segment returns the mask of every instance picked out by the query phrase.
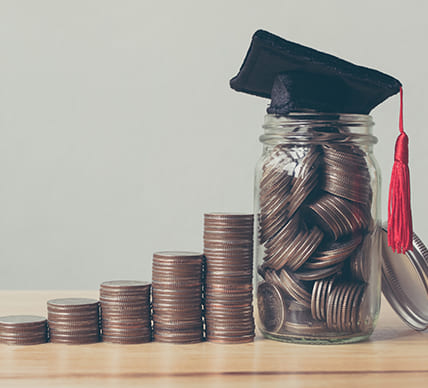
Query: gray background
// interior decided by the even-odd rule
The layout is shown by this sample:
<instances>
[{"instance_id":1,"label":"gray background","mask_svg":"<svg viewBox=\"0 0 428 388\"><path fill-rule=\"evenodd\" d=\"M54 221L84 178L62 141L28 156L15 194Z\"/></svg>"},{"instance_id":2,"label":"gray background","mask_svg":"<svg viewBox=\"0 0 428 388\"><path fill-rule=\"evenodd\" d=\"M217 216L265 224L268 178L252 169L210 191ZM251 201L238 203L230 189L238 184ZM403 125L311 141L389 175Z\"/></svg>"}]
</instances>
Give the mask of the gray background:
<instances>
[{"instance_id":1,"label":"gray background","mask_svg":"<svg viewBox=\"0 0 428 388\"><path fill-rule=\"evenodd\" d=\"M253 33L261 27L289 39L392 74L403 82L405 94L405 127L412 141L410 158L415 231L428 243L426 166L428 158L426 117L428 76L426 41L428 34L428 3L423 1L324 1L84 1L37 0L33 1L0 0L0 288L6 289L96 289L101 281L117 278L150 279L152 251L171 249L201 250L203 213L209 211L252 211L254 165L262 149L258 141L267 101L232 91L227 82L239 69ZM382 214L386 215L387 189L393 158L394 141L398 133L399 98L394 96L372 112L376 123L375 132L380 141L374 150L383 172Z\"/></svg>"}]
</instances>

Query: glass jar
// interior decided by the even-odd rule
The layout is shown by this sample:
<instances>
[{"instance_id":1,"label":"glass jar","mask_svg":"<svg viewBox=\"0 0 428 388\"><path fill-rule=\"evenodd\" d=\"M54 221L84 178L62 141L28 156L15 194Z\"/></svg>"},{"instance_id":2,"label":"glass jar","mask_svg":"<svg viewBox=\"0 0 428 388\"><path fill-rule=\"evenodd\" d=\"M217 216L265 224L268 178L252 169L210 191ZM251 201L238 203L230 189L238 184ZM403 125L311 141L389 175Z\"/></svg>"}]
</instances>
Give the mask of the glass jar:
<instances>
[{"instance_id":1,"label":"glass jar","mask_svg":"<svg viewBox=\"0 0 428 388\"><path fill-rule=\"evenodd\" d=\"M263 153L257 165L255 184L256 244L256 282L258 311L257 316L258 327L265 337L281 341L311 343L347 343L365 340L374 331L380 308L381 275L380 171L373 155L373 146L378 140L372 133L373 122L371 116L354 114L332 114L313 112L297 112L285 116L265 115L264 134L259 138L263 145Z\"/></svg>"}]
</instances>

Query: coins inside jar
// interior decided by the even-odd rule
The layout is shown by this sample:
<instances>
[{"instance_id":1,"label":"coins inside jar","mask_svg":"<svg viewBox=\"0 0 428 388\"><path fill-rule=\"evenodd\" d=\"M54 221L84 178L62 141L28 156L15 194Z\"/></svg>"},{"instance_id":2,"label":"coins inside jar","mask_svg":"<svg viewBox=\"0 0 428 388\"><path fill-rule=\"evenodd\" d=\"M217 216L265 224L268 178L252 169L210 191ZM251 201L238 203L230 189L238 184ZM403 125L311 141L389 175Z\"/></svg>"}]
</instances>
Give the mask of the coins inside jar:
<instances>
[{"instance_id":1,"label":"coins inside jar","mask_svg":"<svg viewBox=\"0 0 428 388\"><path fill-rule=\"evenodd\" d=\"M367 261L370 254L371 235L374 222L371 215L372 197L370 175L365 152L337 127L334 132L328 133L330 144L312 145L279 144L272 147L264 158L259 186L258 240L265 257L256 270L265 281L259 285L258 293L272 293L270 297L260 296L258 305L261 310L259 318L265 332L316 338L330 338L339 333L343 335L369 331L373 321L370 314L371 291L367 284L369 278ZM290 302L302 307L302 311L287 313ZM323 128L318 128L317 136L322 135ZM270 314L270 323L264 317Z\"/></svg>"}]
</instances>

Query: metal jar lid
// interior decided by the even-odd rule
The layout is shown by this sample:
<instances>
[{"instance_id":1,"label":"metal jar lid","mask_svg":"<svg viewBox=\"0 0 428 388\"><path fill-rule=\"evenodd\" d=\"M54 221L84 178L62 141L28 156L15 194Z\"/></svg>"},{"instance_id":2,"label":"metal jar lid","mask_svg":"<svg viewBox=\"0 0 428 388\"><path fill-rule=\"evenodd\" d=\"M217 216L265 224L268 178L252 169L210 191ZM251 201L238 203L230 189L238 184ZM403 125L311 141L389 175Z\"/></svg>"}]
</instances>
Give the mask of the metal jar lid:
<instances>
[{"instance_id":1,"label":"metal jar lid","mask_svg":"<svg viewBox=\"0 0 428 388\"><path fill-rule=\"evenodd\" d=\"M408 325L416 330L424 330L428 328L428 250L414 232L413 237L413 251L409 251L404 254L396 253L388 246L387 231L385 224L382 229L382 292L394 310L404 321Z\"/></svg>"}]
</instances>

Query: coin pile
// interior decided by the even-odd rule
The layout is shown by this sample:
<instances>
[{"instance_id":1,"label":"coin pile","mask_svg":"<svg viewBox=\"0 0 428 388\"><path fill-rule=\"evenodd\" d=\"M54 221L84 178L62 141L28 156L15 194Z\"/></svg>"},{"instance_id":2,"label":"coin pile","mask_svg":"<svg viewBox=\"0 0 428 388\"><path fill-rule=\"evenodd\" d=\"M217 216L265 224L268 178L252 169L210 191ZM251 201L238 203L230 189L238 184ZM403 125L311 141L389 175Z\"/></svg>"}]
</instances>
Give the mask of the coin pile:
<instances>
[{"instance_id":1,"label":"coin pile","mask_svg":"<svg viewBox=\"0 0 428 388\"><path fill-rule=\"evenodd\" d=\"M263 166L263 171L260 186L260 195L259 199L260 207L260 226L259 230L260 242L263 243L274 237L290 219L299 208L312 191L317 187L319 176L318 171L320 163L320 151L315 146L308 149L285 148L276 147Z\"/></svg>"},{"instance_id":2,"label":"coin pile","mask_svg":"<svg viewBox=\"0 0 428 388\"><path fill-rule=\"evenodd\" d=\"M150 293L151 283L139 281L123 280L103 282L100 286L102 341L121 344L135 344L149 342L151 341Z\"/></svg>"},{"instance_id":3,"label":"coin pile","mask_svg":"<svg viewBox=\"0 0 428 388\"><path fill-rule=\"evenodd\" d=\"M49 334L50 342L72 344L86 344L98 342L100 337L99 322L99 303L96 299L78 298L62 298L47 301L48 316Z\"/></svg>"},{"instance_id":4,"label":"coin pile","mask_svg":"<svg viewBox=\"0 0 428 388\"><path fill-rule=\"evenodd\" d=\"M213 342L228 343L241 343L253 341L254 337L254 325L252 299L253 244L253 214L237 214L211 213L204 216L204 244L205 266L205 311L206 339Z\"/></svg>"},{"instance_id":5,"label":"coin pile","mask_svg":"<svg viewBox=\"0 0 428 388\"><path fill-rule=\"evenodd\" d=\"M259 203L258 238L264 252L263 263L257 268L264 281L258 284L258 305L263 314L259 314L260 323L265 332L313 336L331 332L355 333L364 331L370 319L366 307L369 297L367 266L373 222L371 215L372 196L369 173L365 153L344 134L341 142L341 128L334 128L337 144L293 146L282 144L274 146L264 159L259 188ZM317 135L323 132L318 128Z\"/></svg>"},{"instance_id":6,"label":"coin pile","mask_svg":"<svg viewBox=\"0 0 428 388\"><path fill-rule=\"evenodd\" d=\"M193 343L203 341L202 294L202 269L203 257L202 253L184 252L158 252L153 254L152 279L153 332L153 336L156 341L175 343Z\"/></svg>"},{"instance_id":7,"label":"coin pile","mask_svg":"<svg viewBox=\"0 0 428 388\"><path fill-rule=\"evenodd\" d=\"M371 321L368 305L369 301L369 295L367 291L367 284L355 281L351 282L342 281L338 278L334 277L315 282L312 294L311 307L312 316L316 319L326 321L327 328L341 332L364 332L366 327Z\"/></svg>"},{"instance_id":8,"label":"coin pile","mask_svg":"<svg viewBox=\"0 0 428 388\"><path fill-rule=\"evenodd\" d=\"M37 316L27 315L14 315L12 316L8 316L0 317L0 343L11 345L34 345L47 342L47 322L46 318Z\"/></svg>"},{"instance_id":9,"label":"coin pile","mask_svg":"<svg viewBox=\"0 0 428 388\"><path fill-rule=\"evenodd\" d=\"M370 176L365 159L364 152L357 147L338 145L334 146L325 144L323 150L324 171L323 190L329 192L334 195L347 199L354 202L365 204L371 200L371 193Z\"/></svg>"}]
</instances>

